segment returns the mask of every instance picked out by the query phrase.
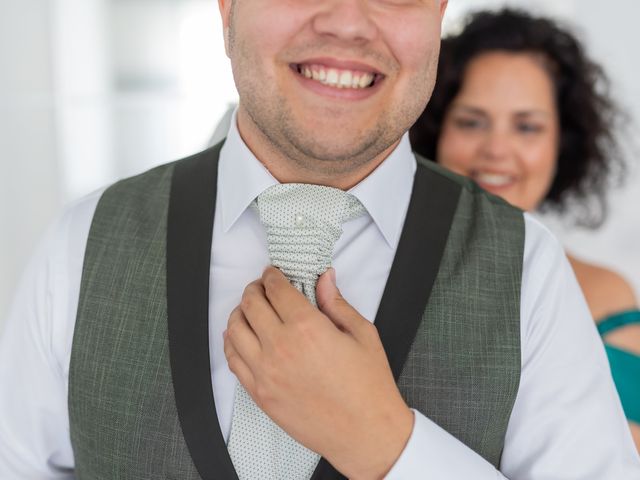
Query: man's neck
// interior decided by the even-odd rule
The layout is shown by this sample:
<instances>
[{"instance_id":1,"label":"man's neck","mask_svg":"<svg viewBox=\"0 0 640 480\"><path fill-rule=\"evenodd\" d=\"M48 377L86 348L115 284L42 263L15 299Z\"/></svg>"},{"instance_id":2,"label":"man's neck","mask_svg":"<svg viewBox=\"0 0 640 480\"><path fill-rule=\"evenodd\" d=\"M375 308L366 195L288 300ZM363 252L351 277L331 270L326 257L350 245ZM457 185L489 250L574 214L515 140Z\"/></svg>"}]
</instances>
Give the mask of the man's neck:
<instances>
[{"instance_id":1,"label":"man's neck","mask_svg":"<svg viewBox=\"0 0 640 480\"><path fill-rule=\"evenodd\" d=\"M360 162L354 167L350 168L346 162L339 164L337 168L333 164L327 168L327 162L307 162L306 166L294 161L276 147L273 143L269 142L251 121L243 117L243 113L238 110L237 127L242 140L252 153L280 183L302 183L328 186L346 191L358 184L375 170L394 150L398 146L400 139L382 152L365 162Z\"/></svg>"}]
</instances>

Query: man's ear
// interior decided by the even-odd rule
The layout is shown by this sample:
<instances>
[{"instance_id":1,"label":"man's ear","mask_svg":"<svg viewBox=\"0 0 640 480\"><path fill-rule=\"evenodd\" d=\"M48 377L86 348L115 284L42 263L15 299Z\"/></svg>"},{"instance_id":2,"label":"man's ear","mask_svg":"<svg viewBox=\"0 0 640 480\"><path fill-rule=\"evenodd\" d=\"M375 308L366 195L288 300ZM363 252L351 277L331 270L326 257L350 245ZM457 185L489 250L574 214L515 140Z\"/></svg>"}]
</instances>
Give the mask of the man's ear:
<instances>
[{"instance_id":1,"label":"man's ear","mask_svg":"<svg viewBox=\"0 0 640 480\"><path fill-rule=\"evenodd\" d=\"M443 19L446 9L446 8L448 4L448 0L440 0L440 14L441 20Z\"/></svg>"},{"instance_id":2,"label":"man's ear","mask_svg":"<svg viewBox=\"0 0 640 480\"><path fill-rule=\"evenodd\" d=\"M231 12L232 4L233 0L218 0L219 9L220 11L223 29L223 35L224 39L225 51L228 57L230 56L229 47L229 28L231 16Z\"/></svg>"}]
</instances>

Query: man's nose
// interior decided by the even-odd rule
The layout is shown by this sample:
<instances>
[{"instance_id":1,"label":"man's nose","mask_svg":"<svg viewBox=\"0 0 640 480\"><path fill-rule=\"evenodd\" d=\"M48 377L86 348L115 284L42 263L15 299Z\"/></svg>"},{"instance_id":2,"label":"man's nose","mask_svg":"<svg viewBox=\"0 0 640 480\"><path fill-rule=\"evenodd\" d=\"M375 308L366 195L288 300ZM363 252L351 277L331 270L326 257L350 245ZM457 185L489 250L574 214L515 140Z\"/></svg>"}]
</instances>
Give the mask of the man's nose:
<instances>
[{"instance_id":1,"label":"man's nose","mask_svg":"<svg viewBox=\"0 0 640 480\"><path fill-rule=\"evenodd\" d=\"M377 27L372 18L369 0L333 0L325 1L319 0L324 4L320 12L317 13L313 21L313 27L318 34L334 37L337 40L360 43L365 43L374 39L378 32Z\"/></svg>"}]
</instances>

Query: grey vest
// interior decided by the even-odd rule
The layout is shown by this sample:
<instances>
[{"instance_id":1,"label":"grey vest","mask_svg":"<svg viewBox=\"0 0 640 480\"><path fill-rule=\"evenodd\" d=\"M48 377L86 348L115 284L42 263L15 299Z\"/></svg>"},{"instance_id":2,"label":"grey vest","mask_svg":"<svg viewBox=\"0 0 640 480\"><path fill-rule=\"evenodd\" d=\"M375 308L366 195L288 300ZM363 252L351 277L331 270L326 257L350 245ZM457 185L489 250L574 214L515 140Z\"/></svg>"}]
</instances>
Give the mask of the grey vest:
<instances>
[{"instance_id":1,"label":"grey vest","mask_svg":"<svg viewBox=\"0 0 640 480\"><path fill-rule=\"evenodd\" d=\"M211 381L208 335L208 303L211 242L220 145L197 155L120 182L107 189L98 203L88 238L71 359L69 385L70 426L78 479L128 479L237 479L217 419ZM409 405L429 417L497 467L520 378L520 289L524 240L523 213L478 189L473 183L420 158L403 231L375 321L401 393ZM313 477L317 480L344 478L322 458Z\"/></svg>"}]
</instances>

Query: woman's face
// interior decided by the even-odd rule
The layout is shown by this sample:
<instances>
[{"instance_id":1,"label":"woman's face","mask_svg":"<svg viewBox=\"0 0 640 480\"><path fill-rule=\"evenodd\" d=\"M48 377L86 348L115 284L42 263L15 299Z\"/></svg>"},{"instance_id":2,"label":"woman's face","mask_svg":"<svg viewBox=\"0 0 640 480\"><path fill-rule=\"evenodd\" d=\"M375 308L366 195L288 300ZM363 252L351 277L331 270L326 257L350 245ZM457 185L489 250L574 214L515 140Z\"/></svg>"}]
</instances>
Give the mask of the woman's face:
<instances>
[{"instance_id":1,"label":"woman's face","mask_svg":"<svg viewBox=\"0 0 640 480\"><path fill-rule=\"evenodd\" d=\"M470 177L486 190L503 198L512 204L524 210L533 210L542 202L551 186L555 173L559 139L559 122L552 81L539 58L532 54L493 52L480 55L468 64L461 90L452 102L445 116L441 135L438 142L438 163L460 174Z\"/></svg>"}]
</instances>

